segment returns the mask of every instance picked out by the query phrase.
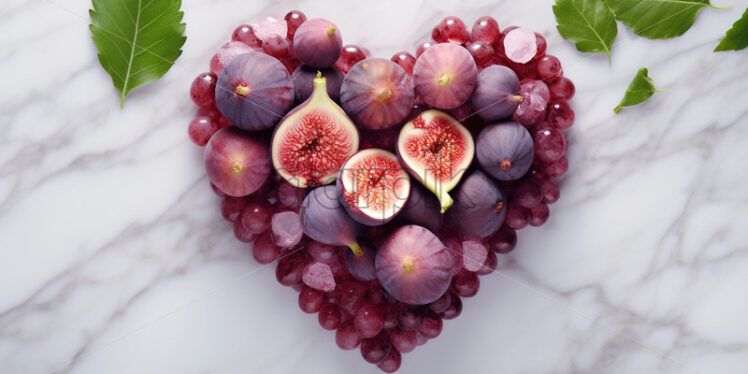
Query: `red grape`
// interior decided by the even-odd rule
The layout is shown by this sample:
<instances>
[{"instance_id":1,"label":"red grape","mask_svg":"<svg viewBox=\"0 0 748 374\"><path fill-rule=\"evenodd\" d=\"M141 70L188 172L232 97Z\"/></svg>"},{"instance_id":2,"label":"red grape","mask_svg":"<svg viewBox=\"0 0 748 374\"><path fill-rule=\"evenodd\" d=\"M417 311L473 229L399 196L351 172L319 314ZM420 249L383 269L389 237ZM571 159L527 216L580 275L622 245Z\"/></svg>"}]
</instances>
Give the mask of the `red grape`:
<instances>
[{"instance_id":1,"label":"red grape","mask_svg":"<svg viewBox=\"0 0 748 374\"><path fill-rule=\"evenodd\" d=\"M478 291L479 287L479 279L476 273L465 269L463 269L453 278L453 282L452 286L454 290L459 296L466 297L471 297L476 295Z\"/></svg>"},{"instance_id":2,"label":"red grape","mask_svg":"<svg viewBox=\"0 0 748 374\"><path fill-rule=\"evenodd\" d=\"M564 155L560 159L546 166L545 171L548 176L552 178L556 178L562 176L568 169L568 160Z\"/></svg>"},{"instance_id":3,"label":"red grape","mask_svg":"<svg viewBox=\"0 0 748 374\"><path fill-rule=\"evenodd\" d=\"M191 121L188 127L188 135L193 143L199 146L205 146L213 134L221 128L212 118L204 116L198 116Z\"/></svg>"},{"instance_id":4,"label":"red grape","mask_svg":"<svg viewBox=\"0 0 748 374\"><path fill-rule=\"evenodd\" d=\"M194 103L200 107L210 108L214 106L215 102L215 91L217 79L215 74L209 72L205 72L198 75L192 82L190 90L190 95Z\"/></svg>"},{"instance_id":5,"label":"red grape","mask_svg":"<svg viewBox=\"0 0 748 374\"><path fill-rule=\"evenodd\" d=\"M373 338L362 340L361 347L361 352L363 357L367 362L376 364L385 358L391 350L392 346L388 336L384 333L381 333Z\"/></svg>"},{"instance_id":6,"label":"red grape","mask_svg":"<svg viewBox=\"0 0 748 374\"><path fill-rule=\"evenodd\" d=\"M244 227L241 221L237 219L234 223L233 228L234 235L238 240L242 242L247 243L253 242L255 235L247 231Z\"/></svg>"},{"instance_id":7,"label":"red grape","mask_svg":"<svg viewBox=\"0 0 748 374\"><path fill-rule=\"evenodd\" d=\"M473 25L471 31L471 38L473 42L480 41L493 45L498 42L499 34L499 26L497 22L493 17L488 16L484 16L477 19Z\"/></svg>"},{"instance_id":8,"label":"red grape","mask_svg":"<svg viewBox=\"0 0 748 374\"><path fill-rule=\"evenodd\" d=\"M575 92L575 87L573 83L567 77L562 77L550 84L549 88L552 100L567 101L573 97Z\"/></svg>"},{"instance_id":9,"label":"red grape","mask_svg":"<svg viewBox=\"0 0 748 374\"><path fill-rule=\"evenodd\" d=\"M351 350L356 348L360 345L361 341L361 336L359 336L352 322L348 321L340 325L337 330L335 335L336 343L341 349L346 350Z\"/></svg>"},{"instance_id":10,"label":"red grape","mask_svg":"<svg viewBox=\"0 0 748 374\"><path fill-rule=\"evenodd\" d=\"M257 237L252 248L252 256L259 264L268 264L273 262L280 258L281 256L282 249L274 244L269 233L265 233Z\"/></svg>"},{"instance_id":11,"label":"red grape","mask_svg":"<svg viewBox=\"0 0 748 374\"><path fill-rule=\"evenodd\" d=\"M562 130L570 128L573 125L575 116L574 112L567 103L563 101L551 102L548 106L546 121L557 129Z\"/></svg>"},{"instance_id":12,"label":"red grape","mask_svg":"<svg viewBox=\"0 0 748 374\"><path fill-rule=\"evenodd\" d=\"M241 220L248 232L255 234L260 234L266 231L270 226L270 212L266 207L256 202L252 201L247 204L242 212Z\"/></svg>"},{"instance_id":13,"label":"red grape","mask_svg":"<svg viewBox=\"0 0 748 374\"><path fill-rule=\"evenodd\" d=\"M259 49L262 45L262 41L256 36L254 30L250 25L242 24L235 29L232 35L232 40L241 42L250 47Z\"/></svg>"},{"instance_id":14,"label":"red grape","mask_svg":"<svg viewBox=\"0 0 748 374\"><path fill-rule=\"evenodd\" d=\"M455 294L451 294L451 303L449 307L442 313L442 319L453 319L460 315L462 310L462 302L459 296Z\"/></svg>"},{"instance_id":15,"label":"red grape","mask_svg":"<svg viewBox=\"0 0 748 374\"><path fill-rule=\"evenodd\" d=\"M287 34L286 38L289 40L293 40L293 36L298 28L303 22L307 20L306 15L302 12L298 10L292 10L283 17L286 22L287 28Z\"/></svg>"},{"instance_id":16,"label":"red grape","mask_svg":"<svg viewBox=\"0 0 748 374\"><path fill-rule=\"evenodd\" d=\"M543 198L543 202L547 204L551 204L556 202L559 198L560 194L560 190L558 186L554 182L549 179L543 179L540 185L541 191Z\"/></svg>"},{"instance_id":17,"label":"red grape","mask_svg":"<svg viewBox=\"0 0 748 374\"><path fill-rule=\"evenodd\" d=\"M401 354L395 349L391 349L385 358L376 365L381 370L386 373L393 373L398 370L401 364Z\"/></svg>"},{"instance_id":18,"label":"red grape","mask_svg":"<svg viewBox=\"0 0 748 374\"><path fill-rule=\"evenodd\" d=\"M544 224L547 220L549 216L549 207L545 203L541 203L534 206L530 209L531 212L530 225L535 226L540 226Z\"/></svg>"},{"instance_id":19,"label":"red grape","mask_svg":"<svg viewBox=\"0 0 748 374\"><path fill-rule=\"evenodd\" d=\"M395 328L390 333L390 339L392 343L393 347L402 353L408 353L414 350L417 344L416 341L416 331L408 331Z\"/></svg>"},{"instance_id":20,"label":"red grape","mask_svg":"<svg viewBox=\"0 0 748 374\"><path fill-rule=\"evenodd\" d=\"M564 155L566 148L566 141L564 136L560 131L553 128L546 127L535 132L534 136L535 154L539 160L547 162L552 162L560 159Z\"/></svg>"},{"instance_id":21,"label":"red grape","mask_svg":"<svg viewBox=\"0 0 748 374\"><path fill-rule=\"evenodd\" d=\"M267 39L262 42L262 48L265 53L277 59L282 60L289 55L289 44L287 40L281 36L277 34L272 34Z\"/></svg>"},{"instance_id":22,"label":"red grape","mask_svg":"<svg viewBox=\"0 0 748 374\"><path fill-rule=\"evenodd\" d=\"M416 50L416 58L420 57L421 54L427 49L436 44L438 44L434 41L432 40L428 40L419 44Z\"/></svg>"},{"instance_id":23,"label":"red grape","mask_svg":"<svg viewBox=\"0 0 748 374\"><path fill-rule=\"evenodd\" d=\"M436 26L435 26L432 32L432 39L440 43L448 42L462 44L469 41L469 36L465 24L460 18L453 16L447 16Z\"/></svg>"},{"instance_id":24,"label":"red grape","mask_svg":"<svg viewBox=\"0 0 748 374\"><path fill-rule=\"evenodd\" d=\"M442 329L443 324L442 319L437 316L425 316L418 331L426 337L430 339L436 338L440 333Z\"/></svg>"},{"instance_id":25,"label":"red grape","mask_svg":"<svg viewBox=\"0 0 748 374\"><path fill-rule=\"evenodd\" d=\"M538 78L548 82L552 81L562 76L563 72L560 61L554 56L550 55L546 55L541 58L537 61L536 66L537 74Z\"/></svg>"},{"instance_id":26,"label":"red grape","mask_svg":"<svg viewBox=\"0 0 748 374\"><path fill-rule=\"evenodd\" d=\"M318 320L323 329L329 330L333 330L337 329L341 322L341 313L338 307L334 304L326 303L321 308L318 315Z\"/></svg>"},{"instance_id":27,"label":"red grape","mask_svg":"<svg viewBox=\"0 0 748 374\"><path fill-rule=\"evenodd\" d=\"M505 224L515 230L519 230L525 228L528 224L529 218L529 210L517 204L509 204L505 221Z\"/></svg>"},{"instance_id":28,"label":"red grape","mask_svg":"<svg viewBox=\"0 0 748 374\"><path fill-rule=\"evenodd\" d=\"M247 200L242 197L225 197L221 204L221 213L224 219L228 221L233 222L237 220L241 215L243 210L247 204Z\"/></svg>"},{"instance_id":29,"label":"red grape","mask_svg":"<svg viewBox=\"0 0 748 374\"><path fill-rule=\"evenodd\" d=\"M536 32L535 33L537 49L537 50L536 54L533 59L538 59L544 56L545 53L547 48L547 43L545 38L540 34Z\"/></svg>"},{"instance_id":30,"label":"red grape","mask_svg":"<svg viewBox=\"0 0 748 374\"><path fill-rule=\"evenodd\" d=\"M482 41L475 41L466 45L466 47L471 54L475 62L478 67L484 67L490 65L492 58L494 54L493 48L487 43Z\"/></svg>"},{"instance_id":31,"label":"red grape","mask_svg":"<svg viewBox=\"0 0 748 374\"><path fill-rule=\"evenodd\" d=\"M354 325L359 335L363 338L371 338L377 335L382 330L383 324L383 313L375 304L369 301L365 301L354 313Z\"/></svg>"},{"instance_id":32,"label":"red grape","mask_svg":"<svg viewBox=\"0 0 748 374\"><path fill-rule=\"evenodd\" d=\"M391 60L403 68L408 74L412 76L413 70L414 64L415 66L416 59L413 55L406 51L400 51L392 56Z\"/></svg>"},{"instance_id":33,"label":"red grape","mask_svg":"<svg viewBox=\"0 0 748 374\"><path fill-rule=\"evenodd\" d=\"M517 240L517 236L515 230L511 228L506 225L504 225L494 234L490 238L489 236L488 242L490 249L494 252L502 254L509 253L515 248Z\"/></svg>"},{"instance_id":34,"label":"red grape","mask_svg":"<svg viewBox=\"0 0 748 374\"><path fill-rule=\"evenodd\" d=\"M303 286L298 298L299 308L306 313L315 313L319 312L324 302L324 296L323 292L314 289L306 286Z\"/></svg>"}]
</instances>

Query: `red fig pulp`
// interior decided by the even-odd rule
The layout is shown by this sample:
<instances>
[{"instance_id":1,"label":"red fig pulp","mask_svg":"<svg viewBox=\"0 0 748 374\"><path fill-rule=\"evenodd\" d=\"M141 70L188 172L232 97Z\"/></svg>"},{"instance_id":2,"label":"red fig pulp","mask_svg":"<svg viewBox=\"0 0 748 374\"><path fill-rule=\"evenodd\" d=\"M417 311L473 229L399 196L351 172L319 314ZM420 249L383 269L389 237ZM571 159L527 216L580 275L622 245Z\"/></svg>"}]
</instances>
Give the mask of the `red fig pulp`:
<instances>
[{"instance_id":1,"label":"red fig pulp","mask_svg":"<svg viewBox=\"0 0 748 374\"><path fill-rule=\"evenodd\" d=\"M330 99L327 92L325 78L319 74L314 80L314 90L311 97L286 115L276 129L272 141L272 161L277 173L294 186L302 188L333 183L341 167L347 158L358 150L359 136L354 124L341 108Z\"/></svg>"},{"instance_id":2,"label":"red fig pulp","mask_svg":"<svg viewBox=\"0 0 748 374\"><path fill-rule=\"evenodd\" d=\"M468 130L453 118L445 113L435 110L427 110L403 126L398 139L397 149L398 155L406 169L422 184L436 195L440 202L442 214L452 205L453 201L448 192L456 186L473 159L475 146Z\"/></svg>"}]
</instances>

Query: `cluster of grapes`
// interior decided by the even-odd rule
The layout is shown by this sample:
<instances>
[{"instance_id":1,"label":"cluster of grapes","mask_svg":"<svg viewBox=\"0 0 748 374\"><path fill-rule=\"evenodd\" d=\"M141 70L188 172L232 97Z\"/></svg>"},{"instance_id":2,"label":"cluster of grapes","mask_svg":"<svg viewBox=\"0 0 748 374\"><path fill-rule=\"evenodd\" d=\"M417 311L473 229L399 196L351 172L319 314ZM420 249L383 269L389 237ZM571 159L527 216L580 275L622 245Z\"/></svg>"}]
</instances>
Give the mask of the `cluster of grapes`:
<instances>
[{"instance_id":1,"label":"cluster of grapes","mask_svg":"<svg viewBox=\"0 0 748 374\"><path fill-rule=\"evenodd\" d=\"M276 275L278 282L299 292L298 305L305 313L317 313L320 325L326 330L335 330L336 343L341 349L348 350L359 348L364 359L386 372L395 372L401 364L401 356L440 334L444 320L456 318L462 311L462 298L477 295L480 283L478 276L492 273L497 267L497 255L511 252L517 243L517 231L529 225L540 226L549 218L548 205L558 201L560 193L557 181L567 170L566 141L563 131L573 125L574 113L567 102L574 94L574 85L563 73L559 59L546 53L546 40L539 34L512 27L500 31L498 23L491 17L480 17L469 32L461 19L448 16L433 29L431 40L419 44L415 56L403 50L390 58L412 77L417 58L434 45L449 43L466 48L480 71L495 65L506 66L515 73L520 82L512 118L531 134L534 156L531 166L520 178L499 182L508 195L505 204L496 209L506 209L506 216L500 228L486 238L479 239L464 234L457 228L437 217L434 232L443 243L451 257L451 285L437 300L424 305L411 305L398 300L385 290L369 264L360 269L350 263L350 252L346 247L323 244L305 235L298 215L308 191L295 187L275 172L251 196L231 197L211 183L215 193L222 198L221 215L233 224L236 239L252 244L252 256L261 265L277 262ZM199 108L188 129L190 140L204 147L218 130L233 124L216 109L216 83L221 71L230 60L249 51L260 51L279 60L292 74L302 65L294 50L294 34L307 17L301 11L291 11L282 20L266 21L258 26L240 25L232 35L232 40L221 47L211 60L210 71L199 75L193 82L189 93ZM361 129L361 148L380 148L394 152L402 125L381 129ZM473 100L446 111L465 125L475 138L489 124L480 113L491 108L478 108ZM345 45L332 69L344 76L359 62L371 56L367 49L354 45ZM371 257L377 246L404 222L395 219L384 225L365 227L361 238L370 247L364 254ZM409 118L429 107L423 98L416 98L416 105ZM256 138L269 144L269 132L258 132Z\"/></svg>"}]
</instances>

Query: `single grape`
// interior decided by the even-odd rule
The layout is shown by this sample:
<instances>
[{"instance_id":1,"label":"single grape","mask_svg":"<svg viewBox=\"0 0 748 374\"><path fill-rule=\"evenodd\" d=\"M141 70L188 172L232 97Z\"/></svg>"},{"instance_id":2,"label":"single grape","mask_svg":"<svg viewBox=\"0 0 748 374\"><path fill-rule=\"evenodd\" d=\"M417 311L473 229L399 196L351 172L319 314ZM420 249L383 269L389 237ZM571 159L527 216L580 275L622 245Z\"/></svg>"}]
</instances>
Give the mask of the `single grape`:
<instances>
[{"instance_id":1,"label":"single grape","mask_svg":"<svg viewBox=\"0 0 748 374\"><path fill-rule=\"evenodd\" d=\"M277 59L282 60L289 55L289 44L287 40L283 37L277 34L273 34L263 41L262 46L263 51L267 54Z\"/></svg>"},{"instance_id":2,"label":"single grape","mask_svg":"<svg viewBox=\"0 0 748 374\"><path fill-rule=\"evenodd\" d=\"M478 291L480 282L478 277L476 273L468 270L464 269L454 276L452 288L459 296L464 297L471 297L476 295Z\"/></svg>"},{"instance_id":3,"label":"single grape","mask_svg":"<svg viewBox=\"0 0 748 374\"><path fill-rule=\"evenodd\" d=\"M486 275L494 272L498 264L498 260L495 252L489 252L487 256L486 260L483 266L477 273L479 275Z\"/></svg>"},{"instance_id":4,"label":"single grape","mask_svg":"<svg viewBox=\"0 0 748 374\"><path fill-rule=\"evenodd\" d=\"M554 182L549 179L543 179L540 184L541 192L543 198L543 202L547 204L551 204L557 202L560 196L560 190L558 186Z\"/></svg>"},{"instance_id":5,"label":"single grape","mask_svg":"<svg viewBox=\"0 0 748 374\"><path fill-rule=\"evenodd\" d=\"M538 59L542 58L545 54L547 47L547 43L545 38L540 34L536 32L535 33L537 50L536 55L532 58L534 59Z\"/></svg>"},{"instance_id":6,"label":"single grape","mask_svg":"<svg viewBox=\"0 0 748 374\"><path fill-rule=\"evenodd\" d=\"M209 108L213 107L215 103L215 90L217 79L215 74L208 72L204 72L197 76L191 85L190 91L190 95L194 103L200 107Z\"/></svg>"},{"instance_id":7,"label":"single grape","mask_svg":"<svg viewBox=\"0 0 748 374\"><path fill-rule=\"evenodd\" d=\"M315 313L319 312L324 302L324 293L318 290L305 286L303 286L298 298L298 303L301 310L306 313Z\"/></svg>"},{"instance_id":8,"label":"single grape","mask_svg":"<svg viewBox=\"0 0 748 374\"><path fill-rule=\"evenodd\" d=\"M400 51L392 56L391 60L403 68L408 74L412 76L413 72L413 68L416 61L416 57L406 51Z\"/></svg>"},{"instance_id":9,"label":"single grape","mask_svg":"<svg viewBox=\"0 0 748 374\"><path fill-rule=\"evenodd\" d=\"M389 353L392 347L388 334L381 333L373 338L362 340L361 347L361 352L363 357L367 362L375 364L383 360Z\"/></svg>"},{"instance_id":10,"label":"single grape","mask_svg":"<svg viewBox=\"0 0 748 374\"><path fill-rule=\"evenodd\" d=\"M471 38L473 42L480 41L493 45L497 43L500 32L498 22L492 17L488 16L484 16L477 19L473 25L471 31Z\"/></svg>"},{"instance_id":11,"label":"single grape","mask_svg":"<svg viewBox=\"0 0 748 374\"><path fill-rule=\"evenodd\" d=\"M330 245L324 244L313 240L309 242L309 243L306 249L307 252L312 259L329 264L336 262L340 251L342 247L335 247Z\"/></svg>"},{"instance_id":12,"label":"single grape","mask_svg":"<svg viewBox=\"0 0 748 374\"><path fill-rule=\"evenodd\" d=\"M354 45L344 45L342 49L340 56L333 66L343 73L343 74L347 74L354 65L359 62L367 58L368 56L360 46Z\"/></svg>"},{"instance_id":13,"label":"single grape","mask_svg":"<svg viewBox=\"0 0 748 374\"><path fill-rule=\"evenodd\" d=\"M474 41L466 45L466 47L472 56L475 61L476 65L480 68L490 65L492 59L494 54L494 50L488 43L481 41Z\"/></svg>"},{"instance_id":14,"label":"single grape","mask_svg":"<svg viewBox=\"0 0 748 374\"><path fill-rule=\"evenodd\" d=\"M247 200L242 197L233 197L229 196L229 197L224 198L221 204L221 213L224 219L228 221L233 222L237 220L241 215L243 210L247 204Z\"/></svg>"},{"instance_id":15,"label":"single grape","mask_svg":"<svg viewBox=\"0 0 748 374\"><path fill-rule=\"evenodd\" d=\"M557 178L565 174L568 169L568 160L564 155L560 159L546 166L545 171L548 176L552 178Z\"/></svg>"},{"instance_id":16,"label":"single grape","mask_svg":"<svg viewBox=\"0 0 748 374\"><path fill-rule=\"evenodd\" d=\"M561 101L556 102L552 102L548 105L548 109L546 117L546 121L557 129L562 130L568 129L573 125L575 117L574 111L571 108L567 102Z\"/></svg>"},{"instance_id":17,"label":"single grape","mask_svg":"<svg viewBox=\"0 0 748 374\"><path fill-rule=\"evenodd\" d=\"M341 322L341 313L339 309L336 305L330 303L326 303L321 307L318 315L318 319L319 323L323 329L329 330L333 330L337 329Z\"/></svg>"},{"instance_id":18,"label":"single grape","mask_svg":"<svg viewBox=\"0 0 748 374\"><path fill-rule=\"evenodd\" d=\"M542 81L550 82L562 76L563 72L559 59L554 56L550 55L545 55L538 60L536 64L536 69L538 78L544 80Z\"/></svg>"},{"instance_id":19,"label":"single grape","mask_svg":"<svg viewBox=\"0 0 748 374\"><path fill-rule=\"evenodd\" d=\"M305 263L304 255L300 252L297 252L281 258L278 262L276 270L276 278L281 284L289 287L299 285L301 284L302 276Z\"/></svg>"},{"instance_id":20,"label":"single grape","mask_svg":"<svg viewBox=\"0 0 748 374\"><path fill-rule=\"evenodd\" d=\"M430 339L436 338L441 332L443 326L442 319L437 316L431 315L424 317L418 331L426 337Z\"/></svg>"},{"instance_id":21,"label":"single grape","mask_svg":"<svg viewBox=\"0 0 748 374\"><path fill-rule=\"evenodd\" d=\"M286 38L290 41L292 41L296 31L303 22L307 20L306 15L302 12L298 10L292 10L283 17L286 22L287 28L287 33Z\"/></svg>"},{"instance_id":22,"label":"single grape","mask_svg":"<svg viewBox=\"0 0 748 374\"><path fill-rule=\"evenodd\" d=\"M270 233L265 233L258 236L252 247L252 256L259 264L268 264L278 260L281 256L282 249L273 243Z\"/></svg>"},{"instance_id":23,"label":"single grape","mask_svg":"<svg viewBox=\"0 0 748 374\"><path fill-rule=\"evenodd\" d=\"M560 131L550 127L546 127L535 132L534 136L535 154L538 159L547 162L552 162L560 159L564 155L566 148L566 141L564 136Z\"/></svg>"},{"instance_id":24,"label":"single grape","mask_svg":"<svg viewBox=\"0 0 748 374\"><path fill-rule=\"evenodd\" d=\"M575 87L571 80L565 77L561 77L561 78L551 83L549 87L551 99L553 100L566 101L570 100L574 95L575 91Z\"/></svg>"},{"instance_id":25,"label":"single grape","mask_svg":"<svg viewBox=\"0 0 748 374\"><path fill-rule=\"evenodd\" d=\"M447 16L432 30L432 39L440 43L448 42L452 43L461 44L465 43L469 41L469 36L465 24L460 18L453 16Z\"/></svg>"},{"instance_id":26,"label":"single grape","mask_svg":"<svg viewBox=\"0 0 748 374\"><path fill-rule=\"evenodd\" d=\"M436 44L438 43L432 40L428 40L421 43L417 46L416 53L416 58L420 57L421 54L426 50Z\"/></svg>"},{"instance_id":27,"label":"single grape","mask_svg":"<svg viewBox=\"0 0 748 374\"><path fill-rule=\"evenodd\" d=\"M247 204L242 212L241 220L247 231L253 234L260 234L266 231L270 226L270 213L267 207L257 202L252 201Z\"/></svg>"},{"instance_id":28,"label":"single grape","mask_svg":"<svg viewBox=\"0 0 748 374\"><path fill-rule=\"evenodd\" d=\"M389 333L390 339L394 348L398 351L402 353L407 353L412 352L415 348L417 344L416 339L416 331L408 331L395 328Z\"/></svg>"},{"instance_id":29,"label":"single grape","mask_svg":"<svg viewBox=\"0 0 748 374\"><path fill-rule=\"evenodd\" d=\"M393 373L398 370L401 364L401 354L395 349L391 349L385 358L376 365L381 370L386 373Z\"/></svg>"},{"instance_id":30,"label":"single grape","mask_svg":"<svg viewBox=\"0 0 748 374\"><path fill-rule=\"evenodd\" d=\"M340 325L337 330L335 335L336 343L341 349L346 350L351 350L357 348L360 344L362 340L351 321L348 321Z\"/></svg>"},{"instance_id":31,"label":"single grape","mask_svg":"<svg viewBox=\"0 0 748 374\"><path fill-rule=\"evenodd\" d=\"M429 309L433 312L438 314L443 312L448 309L452 302L451 297L451 292L447 292L438 299L430 304L429 305Z\"/></svg>"},{"instance_id":32,"label":"single grape","mask_svg":"<svg viewBox=\"0 0 748 374\"><path fill-rule=\"evenodd\" d=\"M463 307L461 299L458 295L452 293L451 298L451 303L449 307L442 313L442 319L454 319L460 315Z\"/></svg>"},{"instance_id":33,"label":"single grape","mask_svg":"<svg viewBox=\"0 0 748 374\"><path fill-rule=\"evenodd\" d=\"M501 254L505 254L511 252L515 248L517 241L517 236L515 230L509 227L505 223L495 234L488 238L488 243L490 248L493 252Z\"/></svg>"},{"instance_id":34,"label":"single grape","mask_svg":"<svg viewBox=\"0 0 748 374\"><path fill-rule=\"evenodd\" d=\"M241 222L238 218L234 223L233 227L233 231L234 235L240 242L249 243L254 241L255 234L250 233L246 230Z\"/></svg>"},{"instance_id":35,"label":"single grape","mask_svg":"<svg viewBox=\"0 0 748 374\"><path fill-rule=\"evenodd\" d=\"M530 213L528 209L518 204L509 204L506 217L505 222L509 227L515 230L519 230L524 228L529 224Z\"/></svg>"},{"instance_id":36,"label":"single grape","mask_svg":"<svg viewBox=\"0 0 748 374\"><path fill-rule=\"evenodd\" d=\"M353 318L355 329L362 338L372 338L379 334L383 327L383 320L384 316L383 313L377 305L369 301L364 301L360 307L355 312Z\"/></svg>"},{"instance_id":37,"label":"single grape","mask_svg":"<svg viewBox=\"0 0 748 374\"><path fill-rule=\"evenodd\" d=\"M367 289L363 284L357 281L348 281L340 284L340 292L338 305L342 308L350 312L353 312L358 309L365 299Z\"/></svg>"},{"instance_id":38,"label":"single grape","mask_svg":"<svg viewBox=\"0 0 748 374\"><path fill-rule=\"evenodd\" d=\"M403 308L398 315L398 324L402 330L412 331L418 329L422 321L422 315L419 310L410 308Z\"/></svg>"},{"instance_id":39,"label":"single grape","mask_svg":"<svg viewBox=\"0 0 748 374\"><path fill-rule=\"evenodd\" d=\"M534 206L530 209L531 215L530 221L530 225L535 226L540 226L544 224L547 220L549 216L549 208L545 203L541 203Z\"/></svg>"},{"instance_id":40,"label":"single grape","mask_svg":"<svg viewBox=\"0 0 748 374\"><path fill-rule=\"evenodd\" d=\"M212 118L204 116L198 116L191 121L188 127L188 135L193 143L199 146L205 146L213 134L221 128Z\"/></svg>"},{"instance_id":41,"label":"single grape","mask_svg":"<svg viewBox=\"0 0 748 374\"><path fill-rule=\"evenodd\" d=\"M254 29L250 25L242 24L235 29L232 34L232 40L235 41L241 42L250 47L257 49L261 48L262 42L255 34Z\"/></svg>"}]
</instances>

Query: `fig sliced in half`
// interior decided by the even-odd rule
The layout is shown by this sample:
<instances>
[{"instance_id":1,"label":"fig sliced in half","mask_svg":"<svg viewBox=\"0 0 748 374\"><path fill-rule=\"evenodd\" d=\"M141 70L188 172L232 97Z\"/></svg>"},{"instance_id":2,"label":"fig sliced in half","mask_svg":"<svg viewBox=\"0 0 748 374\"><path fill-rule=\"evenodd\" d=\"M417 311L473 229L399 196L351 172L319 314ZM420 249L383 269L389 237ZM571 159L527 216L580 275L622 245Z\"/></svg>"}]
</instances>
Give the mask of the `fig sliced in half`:
<instances>
[{"instance_id":1,"label":"fig sliced in half","mask_svg":"<svg viewBox=\"0 0 748 374\"><path fill-rule=\"evenodd\" d=\"M341 202L353 219L365 225L374 226L385 224L397 215L406 203L410 190L410 178L399 162L396 155L385 150L372 148L357 152L345 162L338 177L337 186L341 192L340 196Z\"/></svg>"},{"instance_id":2,"label":"fig sliced in half","mask_svg":"<svg viewBox=\"0 0 748 374\"><path fill-rule=\"evenodd\" d=\"M423 112L402 127L398 140L397 147L398 156L408 171L422 184L436 195L439 200L442 214L452 205L453 201L448 192L458 184L464 172L472 162L475 148L473 140L468 129L446 113L436 110L428 110Z\"/></svg>"},{"instance_id":3,"label":"fig sliced in half","mask_svg":"<svg viewBox=\"0 0 748 374\"><path fill-rule=\"evenodd\" d=\"M359 146L359 134L354 124L341 108L328 96L325 79L319 72L314 80L314 88L311 97L288 113L275 130L272 141L271 152L273 164L278 174L294 186L301 188L330 184L334 182L339 171L345 160L356 152Z\"/></svg>"}]
</instances>

